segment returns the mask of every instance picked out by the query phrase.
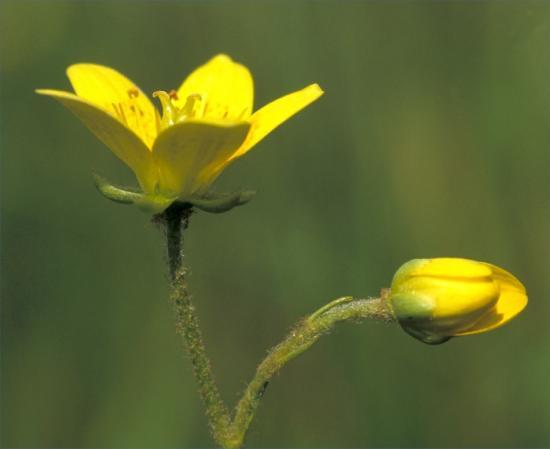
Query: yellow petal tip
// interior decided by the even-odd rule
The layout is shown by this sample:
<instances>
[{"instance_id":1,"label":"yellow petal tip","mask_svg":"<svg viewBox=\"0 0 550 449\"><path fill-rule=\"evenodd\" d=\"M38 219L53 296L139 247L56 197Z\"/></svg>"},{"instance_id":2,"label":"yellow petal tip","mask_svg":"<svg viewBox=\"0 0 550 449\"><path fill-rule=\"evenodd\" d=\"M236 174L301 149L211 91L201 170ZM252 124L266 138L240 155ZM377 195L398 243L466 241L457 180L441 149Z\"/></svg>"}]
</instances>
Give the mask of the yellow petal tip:
<instances>
[{"instance_id":1,"label":"yellow petal tip","mask_svg":"<svg viewBox=\"0 0 550 449\"><path fill-rule=\"evenodd\" d=\"M42 95L59 98L73 97L77 97L75 95L69 92L62 91L54 89L42 88L40 88L33 91L37 94Z\"/></svg>"},{"instance_id":2,"label":"yellow petal tip","mask_svg":"<svg viewBox=\"0 0 550 449\"><path fill-rule=\"evenodd\" d=\"M79 63L74 63L68 66L65 71L68 76L70 77L70 73L81 68L87 68L85 67L91 68L96 67L105 68L109 69L109 67L98 64L87 62L77 62Z\"/></svg>"},{"instance_id":3,"label":"yellow petal tip","mask_svg":"<svg viewBox=\"0 0 550 449\"><path fill-rule=\"evenodd\" d=\"M233 62L232 58L223 52L212 57L211 61L222 62Z\"/></svg>"},{"instance_id":4,"label":"yellow petal tip","mask_svg":"<svg viewBox=\"0 0 550 449\"><path fill-rule=\"evenodd\" d=\"M311 92L316 92L320 95L324 94L325 93L324 91L319 84L315 83L309 86L309 88L313 91Z\"/></svg>"}]
</instances>

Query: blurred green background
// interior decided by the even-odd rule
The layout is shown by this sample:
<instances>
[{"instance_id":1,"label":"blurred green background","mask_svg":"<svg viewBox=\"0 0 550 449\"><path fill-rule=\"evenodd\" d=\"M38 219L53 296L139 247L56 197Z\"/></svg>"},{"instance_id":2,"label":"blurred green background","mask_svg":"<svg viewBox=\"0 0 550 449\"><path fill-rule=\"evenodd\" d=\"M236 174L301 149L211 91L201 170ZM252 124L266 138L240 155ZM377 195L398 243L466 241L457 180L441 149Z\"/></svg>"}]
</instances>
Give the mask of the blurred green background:
<instances>
[{"instance_id":1,"label":"blurred green background","mask_svg":"<svg viewBox=\"0 0 550 449\"><path fill-rule=\"evenodd\" d=\"M249 1L215 2L3 1L0 7L1 235L2 338L1 343L1 442L4 447L94 447L159 448L212 446L189 366L173 329L162 236L143 212L106 201L92 187L92 169L118 183L135 184L132 174L61 105L32 93L38 87L70 89L63 71L70 63L88 61L116 67L149 92L176 87L188 72L220 51L249 66L256 80L256 106L316 81L326 90L326 96L284 125L226 171L217 183L218 190L256 188L258 196L247 206L220 216L197 213L187 234L188 262L192 268L191 285L223 396L233 404L268 347L277 343L297 319L340 295L375 296L402 263L414 257L458 256L494 262L516 274L527 286L531 304L517 320L493 333L457 339L436 348L420 344L396 327L372 324L342 326L292 363L272 382L249 435L248 447L550 447L550 275L550 1L428 2Z\"/></svg>"}]
</instances>

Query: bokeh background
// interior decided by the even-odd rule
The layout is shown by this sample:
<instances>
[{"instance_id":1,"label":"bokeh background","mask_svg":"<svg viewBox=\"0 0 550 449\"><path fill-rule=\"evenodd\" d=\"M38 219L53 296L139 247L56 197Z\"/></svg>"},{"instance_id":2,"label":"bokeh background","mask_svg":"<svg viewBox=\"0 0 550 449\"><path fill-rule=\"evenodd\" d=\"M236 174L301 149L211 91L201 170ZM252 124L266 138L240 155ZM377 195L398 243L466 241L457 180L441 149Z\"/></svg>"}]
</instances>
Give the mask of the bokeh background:
<instances>
[{"instance_id":1,"label":"bokeh background","mask_svg":"<svg viewBox=\"0 0 550 449\"><path fill-rule=\"evenodd\" d=\"M395 327L376 324L343 325L290 365L271 384L248 437L250 447L550 447L550 275L550 1L417 2L347 1L89 1L3 1L0 7L1 233L2 338L1 343L1 442L3 447L167 448L212 446L189 366L173 329L162 235L141 211L109 202L94 191L92 169L121 184L135 184L131 173L61 105L32 93L36 87L70 88L63 71L70 63L88 61L116 67L149 92L176 87L188 72L220 51L249 66L256 80L256 106L316 81L327 91L322 99L285 124L224 173L216 189L256 188L258 196L247 206L220 216L197 213L186 236L191 285L223 396L234 404L268 347L277 343L297 319L340 295L375 296L402 263L414 257L458 256L494 262L516 274L527 286L531 304L517 320L493 333L453 340L439 347L424 346Z\"/></svg>"}]
</instances>

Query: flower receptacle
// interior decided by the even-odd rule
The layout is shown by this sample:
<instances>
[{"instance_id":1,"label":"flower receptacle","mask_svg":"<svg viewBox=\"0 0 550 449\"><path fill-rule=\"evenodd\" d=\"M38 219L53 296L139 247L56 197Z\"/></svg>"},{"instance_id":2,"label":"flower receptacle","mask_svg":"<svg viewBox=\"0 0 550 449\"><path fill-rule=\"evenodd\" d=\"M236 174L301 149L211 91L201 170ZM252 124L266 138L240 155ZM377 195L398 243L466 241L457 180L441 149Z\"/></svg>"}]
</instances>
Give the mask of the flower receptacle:
<instances>
[{"instance_id":1,"label":"flower receptacle","mask_svg":"<svg viewBox=\"0 0 550 449\"><path fill-rule=\"evenodd\" d=\"M221 213L226 212L236 207L241 206L249 202L255 195L255 191L240 191L228 193L215 193L209 192L203 195L198 195L187 198L168 197L158 194L146 194L131 188L125 188L114 185L101 176L94 173L93 175L94 183L99 192L105 197L110 200L122 204L134 204L146 213L157 214L161 213L171 205L176 202L183 204L187 204L203 211L213 213Z\"/></svg>"}]
</instances>

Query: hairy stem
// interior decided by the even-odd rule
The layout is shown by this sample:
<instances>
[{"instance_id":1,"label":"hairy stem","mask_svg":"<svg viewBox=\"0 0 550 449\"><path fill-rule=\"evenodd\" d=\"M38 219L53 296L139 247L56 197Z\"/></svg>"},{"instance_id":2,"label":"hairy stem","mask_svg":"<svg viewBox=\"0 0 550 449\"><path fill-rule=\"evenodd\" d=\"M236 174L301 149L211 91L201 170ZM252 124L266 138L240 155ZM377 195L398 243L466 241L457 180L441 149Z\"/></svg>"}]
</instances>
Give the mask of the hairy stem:
<instances>
[{"instance_id":1,"label":"hairy stem","mask_svg":"<svg viewBox=\"0 0 550 449\"><path fill-rule=\"evenodd\" d=\"M219 393L205 349L198 321L185 278L186 272L184 264L182 231L186 228L192 210L190 206L174 203L159 218L166 225L167 247L172 289L171 297L176 315L176 326L178 334L182 337L193 366L193 372L199 387L199 391L205 407L210 429L215 440L222 448L240 448L243 444L247 431L271 378L288 362L306 350L338 323L345 321L354 321L358 322L368 319L389 322L395 321L385 298L385 290L379 299L357 299L346 297L332 301L298 323L282 342L270 350L267 356L259 365L254 376L235 408L233 417L231 417Z\"/></svg>"},{"instance_id":2,"label":"hairy stem","mask_svg":"<svg viewBox=\"0 0 550 449\"><path fill-rule=\"evenodd\" d=\"M352 320L357 322L367 319L391 322L395 320L387 305L384 297L371 299L354 299L350 297L345 297L331 302L300 322L295 327L280 344L271 349L267 356L259 365L254 376L237 405L231 427L231 447L237 448L242 445L247 431L271 378L288 362L299 355L313 345L320 337L328 332L339 322Z\"/></svg>"},{"instance_id":3,"label":"hairy stem","mask_svg":"<svg viewBox=\"0 0 550 449\"><path fill-rule=\"evenodd\" d=\"M205 406L211 432L217 443L222 444L225 438L225 432L230 422L229 414L221 397L213 375L209 359L206 352L196 312L189 294L185 277L186 273L184 262L182 232L187 226L189 217L192 209L176 204L166 210L163 215L166 223L167 246L168 258L172 287L171 298L175 312L176 320L176 330L183 339L193 367L193 373L198 384L201 397Z\"/></svg>"}]
</instances>

